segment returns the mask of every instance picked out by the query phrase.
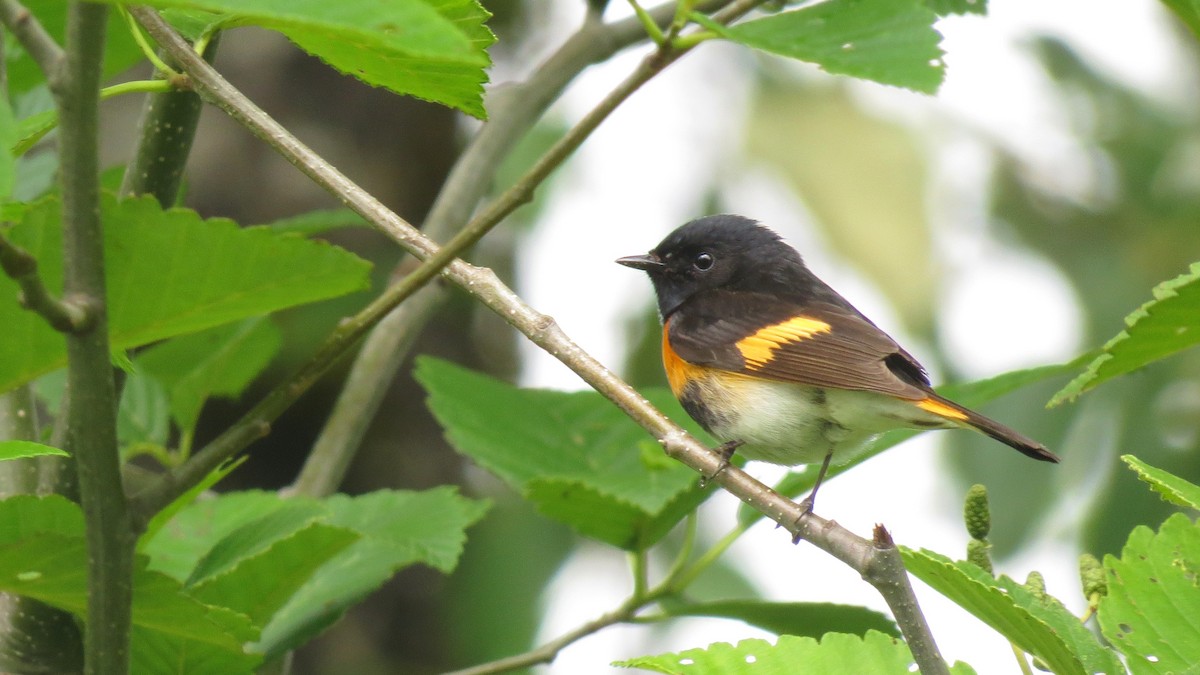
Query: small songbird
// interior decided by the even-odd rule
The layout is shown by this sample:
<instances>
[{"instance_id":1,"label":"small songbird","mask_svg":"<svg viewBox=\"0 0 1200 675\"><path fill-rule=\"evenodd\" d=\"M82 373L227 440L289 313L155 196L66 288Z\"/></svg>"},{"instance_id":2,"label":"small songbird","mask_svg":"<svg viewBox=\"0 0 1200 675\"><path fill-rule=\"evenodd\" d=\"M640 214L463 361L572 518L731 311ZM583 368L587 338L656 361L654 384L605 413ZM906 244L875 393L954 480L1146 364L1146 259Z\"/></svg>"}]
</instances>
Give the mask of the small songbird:
<instances>
[{"instance_id":1,"label":"small songbird","mask_svg":"<svg viewBox=\"0 0 1200 675\"><path fill-rule=\"evenodd\" d=\"M832 461L842 464L854 458L874 435L897 428L940 429L970 427L1035 459L1057 463L1059 459L1041 444L1001 424L938 395L917 360L806 267L798 252L772 231L750 219L734 215L715 215L694 220L675 230L648 254L620 258L615 262L647 272L654 287L663 324L662 358L670 387L689 415L724 444L718 450L727 460L736 449L748 458L787 466L823 462L805 507L810 511L818 488Z\"/></svg>"}]
</instances>

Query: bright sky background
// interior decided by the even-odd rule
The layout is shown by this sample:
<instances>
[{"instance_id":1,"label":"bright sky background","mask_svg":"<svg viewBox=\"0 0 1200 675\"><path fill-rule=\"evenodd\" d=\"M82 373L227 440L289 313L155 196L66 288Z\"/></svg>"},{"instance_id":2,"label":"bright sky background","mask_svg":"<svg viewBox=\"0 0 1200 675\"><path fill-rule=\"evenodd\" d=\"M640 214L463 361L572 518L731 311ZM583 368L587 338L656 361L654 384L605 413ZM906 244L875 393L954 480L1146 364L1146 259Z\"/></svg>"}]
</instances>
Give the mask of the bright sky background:
<instances>
[{"instance_id":1,"label":"bright sky background","mask_svg":"<svg viewBox=\"0 0 1200 675\"><path fill-rule=\"evenodd\" d=\"M1008 248L990 237L983 216L981 191L989 160L978 143L937 133L940 121L949 118L999 140L1028 163L1040 181L1082 196L1094 188L1055 94L1024 44L1039 32L1064 38L1092 63L1161 100L1182 107L1196 104L1195 84L1187 79L1166 11L1155 1L992 0L987 17L955 17L941 22L949 76L936 99L865 83L854 90L877 112L909 124L927 140L936 159L935 178L956 196L954 205L933 205L936 250L956 252L943 260L957 290L940 300L948 357L969 376L987 376L1015 368L1066 360L1082 349L1073 293L1052 265L1028 251ZM694 217L701 190L717 175L732 185L724 195L732 211L761 220L784 234L804 255L811 268L919 356L929 348L903 335L901 320L863 276L832 255L818 232L807 226L803 206L772 177L746 168L738 156L749 95L751 58L736 46L710 43L649 84L605 123L564 173L527 245L519 249L518 290L534 307L555 317L570 336L606 364L622 364L625 320L652 300L646 277L612 263L616 257L647 251L669 230ZM864 536L876 521L884 521L899 542L954 554L965 546L959 499L937 478L936 434L926 434L830 483L823 491L819 511ZM770 598L782 601L826 601L886 608L872 588L843 566L808 545L795 546L768 526L749 533L730 553ZM610 660L764 636L739 622L690 620L667 634L640 628L611 628L565 651L547 673L611 673ZM598 546L586 548L563 569L551 591L543 642L613 607L629 592L625 557L614 550ZM917 591L946 659L966 658L983 675L1017 671L1008 644L966 613L924 588ZM1068 530L1047 531L1032 550L998 570L1021 579L1034 566L1045 574L1051 591L1066 599L1078 598L1077 544ZM641 54L627 53L586 73L556 109L564 118L577 119L631 70ZM552 358L526 344L524 385L579 389L583 382ZM725 494L706 505L701 523L715 534L732 526L737 501ZM1052 330L1033 335L1005 317L1004 307L1020 307ZM552 2L563 26L575 26L582 2ZM777 468L755 463L748 470L767 483L782 475ZM610 15L627 13L627 4L614 0ZM895 490L895 476L906 476L902 495Z\"/></svg>"}]
</instances>

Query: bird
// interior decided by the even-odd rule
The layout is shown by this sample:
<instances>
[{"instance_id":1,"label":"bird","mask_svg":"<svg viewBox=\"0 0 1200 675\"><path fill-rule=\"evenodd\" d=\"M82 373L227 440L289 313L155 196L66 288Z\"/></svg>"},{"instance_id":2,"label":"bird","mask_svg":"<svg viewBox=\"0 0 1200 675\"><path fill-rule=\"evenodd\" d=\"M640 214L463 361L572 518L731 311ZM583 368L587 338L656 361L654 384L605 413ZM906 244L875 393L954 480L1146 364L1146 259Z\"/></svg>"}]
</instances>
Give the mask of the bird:
<instances>
[{"instance_id":1,"label":"bird","mask_svg":"<svg viewBox=\"0 0 1200 675\"><path fill-rule=\"evenodd\" d=\"M801 506L807 514L814 509L816 494L832 462L843 464L857 457L875 435L897 428L932 429L966 428L976 430L1038 461L1059 462L1059 458L1038 441L935 393L926 370L913 356L808 268L798 251L765 225L739 215L723 214L694 219L673 231L647 254L622 257L615 262L647 273L654 289L662 325L662 359L669 386L687 413L723 444L717 450L726 468L735 451L748 459L788 466L821 462L816 482Z\"/></svg>"}]
</instances>

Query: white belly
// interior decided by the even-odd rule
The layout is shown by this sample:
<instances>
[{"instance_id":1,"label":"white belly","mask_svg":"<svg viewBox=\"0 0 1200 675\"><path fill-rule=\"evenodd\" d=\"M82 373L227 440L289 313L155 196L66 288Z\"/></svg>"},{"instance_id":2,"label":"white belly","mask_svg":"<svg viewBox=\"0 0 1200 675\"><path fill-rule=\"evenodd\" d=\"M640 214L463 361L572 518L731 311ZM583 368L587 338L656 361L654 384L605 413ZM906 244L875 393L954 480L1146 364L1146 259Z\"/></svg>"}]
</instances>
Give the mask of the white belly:
<instances>
[{"instance_id":1,"label":"white belly","mask_svg":"<svg viewBox=\"0 0 1200 675\"><path fill-rule=\"evenodd\" d=\"M945 421L925 413L908 402L868 392L789 385L746 377L722 378L721 386L711 380L696 384L703 388L710 410L740 410L740 414L710 415L701 420L715 436L724 441L741 441L745 444L736 451L748 458L783 465L819 463L832 451L834 464L845 463L862 451L867 441L878 434L892 429L916 426L928 427L943 426Z\"/></svg>"}]
</instances>

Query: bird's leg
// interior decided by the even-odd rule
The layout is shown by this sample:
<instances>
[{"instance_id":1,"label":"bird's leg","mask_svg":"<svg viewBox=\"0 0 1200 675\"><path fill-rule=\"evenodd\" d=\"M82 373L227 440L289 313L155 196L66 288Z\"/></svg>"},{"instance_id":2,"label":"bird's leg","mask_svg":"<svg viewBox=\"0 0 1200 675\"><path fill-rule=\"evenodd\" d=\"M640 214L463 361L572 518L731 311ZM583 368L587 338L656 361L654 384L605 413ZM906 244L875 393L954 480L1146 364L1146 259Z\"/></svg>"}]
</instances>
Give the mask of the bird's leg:
<instances>
[{"instance_id":1,"label":"bird's leg","mask_svg":"<svg viewBox=\"0 0 1200 675\"><path fill-rule=\"evenodd\" d=\"M702 488L709 482L714 480L730 465L730 461L737 448L744 445L744 441L736 440L725 442L713 450L721 457L721 463L715 472L710 476L702 476L700 483Z\"/></svg>"},{"instance_id":2,"label":"bird's leg","mask_svg":"<svg viewBox=\"0 0 1200 675\"><path fill-rule=\"evenodd\" d=\"M803 516L813 512L817 492L826 475L830 465L833 453L831 449L824 459L813 487L810 493L800 504L803 514ZM799 543L801 536L797 533L793 538L793 544Z\"/></svg>"}]
</instances>

